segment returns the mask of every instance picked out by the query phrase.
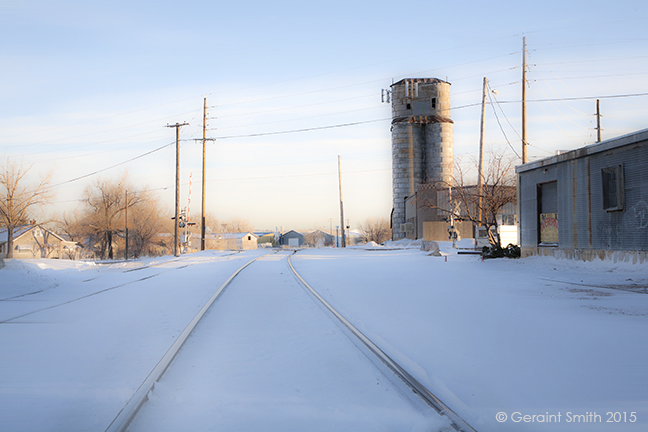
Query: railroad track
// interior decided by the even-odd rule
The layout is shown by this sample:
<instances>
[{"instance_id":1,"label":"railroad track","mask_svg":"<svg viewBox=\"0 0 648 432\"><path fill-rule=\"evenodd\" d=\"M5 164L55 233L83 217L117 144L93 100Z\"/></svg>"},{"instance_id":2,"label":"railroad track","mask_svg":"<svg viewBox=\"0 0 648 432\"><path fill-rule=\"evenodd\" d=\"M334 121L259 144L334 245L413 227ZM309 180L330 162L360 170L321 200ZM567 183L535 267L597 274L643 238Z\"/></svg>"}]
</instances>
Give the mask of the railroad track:
<instances>
[{"instance_id":1,"label":"railroad track","mask_svg":"<svg viewBox=\"0 0 648 432\"><path fill-rule=\"evenodd\" d=\"M451 421L454 429L463 432L476 432L473 428L424 386L395 361L391 358L337 311L312 288L298 273L292 265L291 256L288 260L289 265L295 276L315 299L325 306L328 311L354 336L378 359L393 373L426 403L441 415L447 416Z\"/></svg>"},{"instance_id":2,"label":"railroad track","mask_svg":"<svg viewBox=\"0 0 648 432\"><path fill-rule=\"evenodd\" d=\"M72 298L68 300L20 314L9 318L0 319L0 324L8 323L44 311L56 308L107 292L149 279L156 277L169 272L186 268L194 265L229 257L235 254L220 255L215 257L211 257L198 261L170 268L145 276L131 280L80 296ZM122 273L128 273L158 267L165 265L176 263L192 259L188 257L184 258L174 259L153 264L136 267L122 270ZM37 291L1 299L0 302L15 300L44 292L45 290L39 290ZM80 281L83 283L93 281L97 279L97 277ZM125 263L129 261L120 261L119 263Z\"/></svg>"},{"instance_id":3,"label":"railroad track","mask_svg":"<svg viewBox=\"0 0 648 432\"><path fill-rule=\"evenodd\" d=\"M375 364L381 364L385 367L381 369L383 374L393 374L397 381L401 381L409 389L426 405L440 415L448 418L453 428L458 431L471 432L476 431L402 367L387 355L339 313L314 290L299 274L292 264L291 257L298 251L294 251L287 259L289 268L304 289L313 300L322 306L333 318L339 322L340 326L356 346ZM213 304L225 291L228 286L249 266L259 260L268 258L269 253L248 261L231 275L217 290L191 321L143 382L107 428L105 432L125 432L129 427L147 401L156 384L169 369L172 363L198 324Z\"/></svg>"}]
</instances>

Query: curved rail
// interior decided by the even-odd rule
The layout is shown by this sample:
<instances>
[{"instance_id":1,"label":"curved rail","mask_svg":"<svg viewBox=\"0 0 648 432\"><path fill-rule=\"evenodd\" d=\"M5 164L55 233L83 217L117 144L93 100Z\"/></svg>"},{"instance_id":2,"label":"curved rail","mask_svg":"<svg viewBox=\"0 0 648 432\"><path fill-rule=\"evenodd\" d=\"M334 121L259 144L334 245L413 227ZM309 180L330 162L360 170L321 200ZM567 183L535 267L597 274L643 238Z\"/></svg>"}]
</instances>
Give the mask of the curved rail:
<instances>
[{"instance_id":1,"label":"curved rail","mask_svg":"<svg viewBox=\"0 0 648 432\"><path fill-rule=\"evenodd\" d=\"M471 426L433 394L422 384L391 358L339 313L310 286L298 273L292 265L291 257L298 251L294 251L288 258L288 263L292 271L296 277L312 296L322 303L343 325L379 359L399 378L428 404L440 414L449 418L455 430L462 432L477 432Z\"/></svg>"},{"instance_id":2,"label":"curved rail","mask_svg":"<svg viewBox=\"0 0 648 432\"><path fill-rule=\"evenodd\" d=\"M255 261L269 254L265 254L248 262L231 275L219 288L200 310L180 335L144 381L135 393L107 428L105 432L124 432L137 414L140 409L147 400L150 392L166 371L198 323L210 307L214 302L237 275L244 269Z\"/></svg>"}]
</instances>

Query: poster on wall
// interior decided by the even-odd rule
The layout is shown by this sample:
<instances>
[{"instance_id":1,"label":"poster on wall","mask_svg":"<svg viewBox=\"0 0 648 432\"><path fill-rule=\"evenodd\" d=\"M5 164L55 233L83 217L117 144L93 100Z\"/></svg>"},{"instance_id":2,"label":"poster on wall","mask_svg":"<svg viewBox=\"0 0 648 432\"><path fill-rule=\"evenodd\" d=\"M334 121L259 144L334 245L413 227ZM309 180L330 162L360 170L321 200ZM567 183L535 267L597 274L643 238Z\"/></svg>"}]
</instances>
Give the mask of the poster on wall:
<instances>
[{"instance_id":1,"label":"poster on wall","mask_svg":"<svg viewBox=\"0 0 648 432\"><path fill-rule=\"evenodd\" d=\"M559 231L558 230L558 213L541 213L540 216L540 244L557 244Z\"/></svg>"}]
</instances>

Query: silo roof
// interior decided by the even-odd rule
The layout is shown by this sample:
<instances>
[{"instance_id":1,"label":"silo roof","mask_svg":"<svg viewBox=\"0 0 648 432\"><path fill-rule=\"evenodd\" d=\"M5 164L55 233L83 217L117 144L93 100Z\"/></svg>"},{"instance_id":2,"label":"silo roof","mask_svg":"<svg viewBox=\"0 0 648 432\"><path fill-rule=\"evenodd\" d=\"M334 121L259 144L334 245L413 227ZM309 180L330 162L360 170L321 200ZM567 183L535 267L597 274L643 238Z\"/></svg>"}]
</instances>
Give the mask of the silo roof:
<instances>
[{"instance_id":1,"label":"silo roof","mask_svg":"<svg viewBox=\"0 0 648 432\"><path fill-rule=\"evenodd\" d=\"M427 83L445 83L451 85L451 83L437 78L404 78L395 83L394 83L390 86L393 86L398 85L406 81L412 82Z\"/></svg>"}]
</instances>

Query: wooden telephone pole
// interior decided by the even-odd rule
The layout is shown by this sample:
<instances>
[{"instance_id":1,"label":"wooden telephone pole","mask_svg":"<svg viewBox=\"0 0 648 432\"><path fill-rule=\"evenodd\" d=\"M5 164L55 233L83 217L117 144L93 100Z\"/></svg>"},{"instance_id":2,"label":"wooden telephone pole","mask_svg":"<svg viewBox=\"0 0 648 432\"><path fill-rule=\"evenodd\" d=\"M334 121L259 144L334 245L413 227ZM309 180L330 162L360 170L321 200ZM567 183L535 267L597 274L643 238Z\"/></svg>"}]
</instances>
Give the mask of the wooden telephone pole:
<instances>
[{"instance_id":1,"label":"wooden telephone pole","mask_svg":"<svg viewBox=\"0 0 648 432\"><path fill-rule=\"evenodd\" d=\"M205 208L206 196L205 185L206 187L206 124L207 102L206 98L204 98L203 117L203 127L202 150L202 192L201 215L201 251L205 251L206 239L206 229L205 225L206 219L206 212Z\"/></svg>"},{"instance_id":2,"label":"wooden telephone pole","mask_svg":"<svg viewBox=\"0 0 648 432\"><path fill-rule=\"evenodd\" d=\"M600 111L600 101L598 98L596 101L596 107L597 127L597 143L601 142L601 127L600 116L601 118Z\"/></svg>"},{"instance_id":3,"label":"wooden telephone pole","mask_svg":"<svg viewBox=\"0 0 648 432\"><path fill-rule=\"evenodd\" d=\"M183 123L177 123L174 125L166 125L166 127L172 127L176 128L176 174L175 181L176 179L175 190L175 196L174 239L174 256L178 257L179 255L178 228L180 212L179 210L180 194L180 146L179 131L180 127L185 126L190 124L185 122Z\"/></svg>"},{"instance_id":4,"label":"wooden telephone pole","mask_svg":"<svg viewBox=\"0 0 648 432\"><path fill-rule=\"evenodd\" d=\"M526 73L527 69L526 58L526 37L523 37L523 57L522 80L522 162L523 164L527 163L527 135L526 126L527 122L526 113L526 88L527 82Z\"/></svg>"},{"instance_id":5,"label":"wooden telephone pole","mask_svg":"<svg viewBox=\"0 0 648 432\"><path fill-rule=\"evenodd\" d=\"M479 196L478 213L478 217L480 225L483 223L483 216L482 212L483 204L483 186L484 154L485 125L485 108L486 104L488 80L484 76L483 83L482 108L481 115L480 138L478 173L478 192Z\"/></svg>"},{"instance_id":6,"label":"wooden telephone pole","mask_svg":"<svg viewBox=\"0 0 648 432\"><path fill-rule=\"evenodd\" d=\"M206 141L216 141L216 138L206 138L207 124L207 101L204 97L203 116L203 135L202 139L194 139L202 141L202 182L201 227L201 250L206 250Z\"/></svg>"},{"instance_id":7,"label":"wooden telephone pole","mask_svg":"<svg viewBox=\"0 0 648 432\"><path fill-rule=\"evenodd\" d=\"M340 213L341 243L341 247L344 248L346 247L345 228L344 220L343 199L342 188L341 165L341 157L342 156L338 155L338 164L339 182L340 204Z\"/></svg>"},{"instance_id":8,"label":"wooden telephone pole","mask_svg":"<svg viewBox=\"0 0 648 432\"><path fill-rule=\"evenodd\" d=\"M129 205L128 194L128 190L126 190L125 193L125 249L124 256L125 260L128 260L129 250L129 234L128 230L129 226L128 219L128 209Z\"/></svg>"}]
</instances>

